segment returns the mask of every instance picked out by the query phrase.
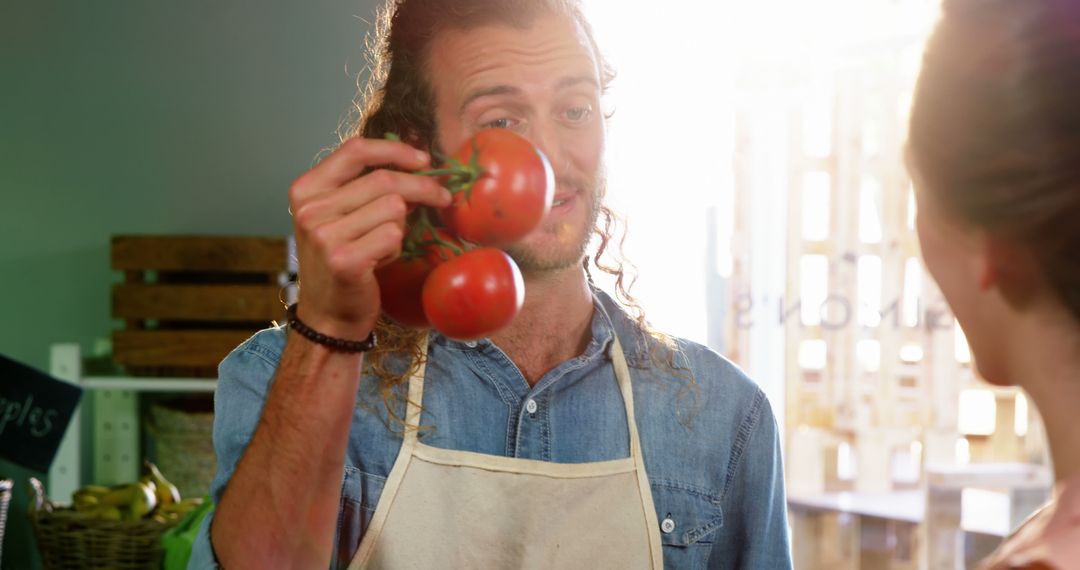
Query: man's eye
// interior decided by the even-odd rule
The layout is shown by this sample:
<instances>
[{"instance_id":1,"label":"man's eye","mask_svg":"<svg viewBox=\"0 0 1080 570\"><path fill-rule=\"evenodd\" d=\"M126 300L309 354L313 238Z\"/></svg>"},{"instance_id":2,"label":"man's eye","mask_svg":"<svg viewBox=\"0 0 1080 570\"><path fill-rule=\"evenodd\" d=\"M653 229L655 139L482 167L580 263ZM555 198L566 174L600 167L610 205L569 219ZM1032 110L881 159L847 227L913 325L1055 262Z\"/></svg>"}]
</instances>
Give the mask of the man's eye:
<instances>
[{"instance_id":1,"label":"man's eye","mask_svg":"<svg viewBox=\"0 0 1080 570\"><path fill-rule=\"evenodd\" d=\"M508 118L501 118L486 122L481 127L488 128L498 128L502 129L511 128L513 124L512 120Z\"/></svg>"},{"instance_id":2,"label":"man's eye","mask_svg":"<svg viewBox=\"0 0 1080 570\"><path fill-rule=\"evenodd\" d=\"M567 110L565 114L566 118L574 122L580 122L586 120L591 116L592 110L590 106L582 106L580 107L575 107Z\"/></svg>"}]
</instances>

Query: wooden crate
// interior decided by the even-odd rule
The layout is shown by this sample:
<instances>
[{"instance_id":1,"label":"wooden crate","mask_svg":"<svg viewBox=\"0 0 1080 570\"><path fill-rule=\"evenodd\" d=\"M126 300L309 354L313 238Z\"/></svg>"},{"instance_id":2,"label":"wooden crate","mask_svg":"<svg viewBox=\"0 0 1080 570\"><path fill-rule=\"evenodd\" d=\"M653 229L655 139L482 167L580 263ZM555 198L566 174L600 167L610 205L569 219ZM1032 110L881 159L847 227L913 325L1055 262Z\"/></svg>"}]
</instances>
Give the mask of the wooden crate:
<instances>
[{"instance_id":1,"label":"wooden crate","mask_svg":"<svg viewBox=\"0 0 1080 570\"><path fill-rule=\"evenodd\" d=\"M291 301L296 272L294 248L289 237L143 236L114 236L111 245L112 269L124 272L124 282L115 284L112 291L112 316L125 322L125 329L113 331L113 360L132 374L143 376L179 376L214 377L219 362L234 348L257 331L285 319L285 303Z\"/></svg>"}]
</instances>

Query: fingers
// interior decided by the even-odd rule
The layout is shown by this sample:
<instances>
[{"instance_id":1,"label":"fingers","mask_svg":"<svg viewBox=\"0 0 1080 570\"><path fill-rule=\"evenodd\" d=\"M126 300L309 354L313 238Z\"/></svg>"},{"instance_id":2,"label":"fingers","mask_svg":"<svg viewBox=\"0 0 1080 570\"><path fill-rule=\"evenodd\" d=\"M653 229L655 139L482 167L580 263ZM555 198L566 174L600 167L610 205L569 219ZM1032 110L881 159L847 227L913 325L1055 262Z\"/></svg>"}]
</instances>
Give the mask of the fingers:
<instances>
[{"instance_id":1,"label":"fingers","mask_svg":"<svg viewBox=\"0 0 1080 570\"><path fill-rule=\"evenodd\" d=\"M310 239L321 249L332 255L337 248L344 244L358 240L368 233L381 226L389 224L398 228L400 237L404 235L407 205L400 195L387 194L348 214L318 226L310 234Z\"/></svg>"},{"instance_id":2,"label":"fingers","mask_svg":"<svg viewBox=\"0 0 1080 570\"><path fill-rule=\"evenodd\" d=\"M429 155L402 142L386 140L353 138L348 140L319 164L296 180L290 190L295 201L302 201L316 194L320 194L337 188L359 176L368 167L378 165L388 165L411 171L426 168L431 164Z\"/></svg>"},{"instance_id":3,"label":"fingers","mask_svg":"<svg viewBox=\"0 0 1080 570\"><path fill-rule=\"evenodd\" d=\"M387 222L376 227L356 240L343 243L330 252L327 261L331 273L338 282L347 283L356 282L383 261L396 258L401 252L403 232L401 228L393 222Z\"/></svg>"},{"instance_id":4,"label":"fingers","mask_svg":"<svg viewBox=\"0 0 1080 570\"><path fill-rule=\"evenodd\" d=\"M398 195L406 202L414 204L418 203L440 208L450 205L452 199L450 193L433 178L386 170L376 170L362 177L352 181L335 191L317 195L296 206L293 212L299 224L312 227L349 214L387 195Z\"/></svg>"},{"instance_id":5,"label":"fingers","mask_svg":"<svg viewBox=\"0 0 1080 570\"><path fill-rule=\"evenodd\" d=\"M438 208L449 206L453 197L435 178L393 170L396 168L411 171L427 168L431 162L428 155L400 142L357 138L349 140L317 166L297 179L290 188L290 210L293 214L298 247L309 266L323 269L309 270L310 275L322 274L330 278L331 290L361 290L365 282L371 281L371 269L400 255L408 211L411 204L422 204ZM360 176L374 165L381 167Z\"/></svg>"},{"instance_id":6,"label":"fingers","mask_svg":"<svg viewBox=\"0 0 1080 570\"><path fill-rule=\"evenodd\" d=\"M452 194L433 177L386 170L375 170L368 175L347 184L342 188L342 202L346 205L357 202L362 203L366 191L371 199L392 192L399 194L409 203L426 205L438 208L448 207L452 201Z\"/></svg>"}]
</instances>

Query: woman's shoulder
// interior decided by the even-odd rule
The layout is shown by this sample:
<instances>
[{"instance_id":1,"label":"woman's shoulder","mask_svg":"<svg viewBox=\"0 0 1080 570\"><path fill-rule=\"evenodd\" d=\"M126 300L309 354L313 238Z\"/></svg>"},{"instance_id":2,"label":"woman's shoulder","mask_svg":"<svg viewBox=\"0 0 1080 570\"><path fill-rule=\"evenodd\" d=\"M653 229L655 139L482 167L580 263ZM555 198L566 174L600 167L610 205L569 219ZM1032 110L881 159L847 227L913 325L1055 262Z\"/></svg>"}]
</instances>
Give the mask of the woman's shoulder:
<instances>
[{"instance_id":1,"label":"woman's shoulder","mask_svg":"<svg viewBox=\"0 0 1080 570\"><path fill-rule=\"evenodd\" d=\"M1068 570L1075 568L1080 560L1080 476L1074 476L1071 480L1059 485L1055 498L1030 516L1009 535L995 552L977 568L981 570L1045 569Z\"/></svg>"}]
</instances>

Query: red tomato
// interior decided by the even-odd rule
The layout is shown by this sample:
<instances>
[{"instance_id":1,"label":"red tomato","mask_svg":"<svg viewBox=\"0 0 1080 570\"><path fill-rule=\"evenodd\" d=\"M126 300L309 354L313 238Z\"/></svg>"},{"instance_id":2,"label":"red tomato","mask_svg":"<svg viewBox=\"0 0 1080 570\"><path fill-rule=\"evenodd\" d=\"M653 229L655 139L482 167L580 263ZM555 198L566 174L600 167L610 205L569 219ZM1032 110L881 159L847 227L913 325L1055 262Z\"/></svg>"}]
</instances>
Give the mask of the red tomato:
<instances>
[{"instance_id":1,"label":"red tomato","mask_svg":"<svg viewBox=\"0 0 1080 570\"><path fill-rule=\"evenodd\" d=\"M436 242L440 240L452 244L458 248L458 252L446 245L438 243L428 243L423 246L428 258L433 265L438 265L447 261L460 254L459 252L466 250L466 245L459 239L441 228L434 228L434 238L431 231L424 231L421 238L421 242Z\"/></svg>"},{"instance_id":2,"label":"red tomato","mask_svg":"<svg viewBox=\"0 0 1080 570\"><path fill-rule=\"evenodd\" d=\"M507 326L520 309L524 300L524 283L517 265L506 253L494 248L480 248L468 252L436 267L428 277L422 293L424 313L433 327L448 337L461 340L470 340L486 337Z\"/></svg>"},{"instance_id":3,"label":"red tomato","mask_svg":"<svg viewBox=\"0 0 1080 570\"><path fill-rule=\"evenodd\" d=\"M441 218L451 232L470 242L492 246L506 245L522 238L534 230L541 222L550 209L555 189L554 174L546 157L526 139L506 129L486 129L479 132L460 148L454 158L466 165L472 164L475 151L475 161L483 172L474 182L470 191L455 193L452 205L442 211Z\"/></svg>"},{"instance_id":4,"label":"red tomato","mask_svg":"<svg viewBox=\"0 0 1080 570\"><path fill-rule=\"evenodd\" d=\"M425 281L435 267L460 254L452 248L438 243L423 243L439 240L451 243L461 250L465 250L465 244L442 229L436 228L433 235L431 231L424 231L420 238L421 254L410 257L403 256L374 272L379 284L382 310L386 316L403 326L414 328L427 328L431 326L423 312L422 301L422 292Z\"/></svg>"},{"instance_id":5,"label":"red tomato","mask_svg":"<svg viewBox=\"0 0 1080 570\"><path fill-rule=\"evenodd\" d=\"M409 258L399 258L385 266L375 270L375 276L379 284L381 308L385 315L402 326L414 328L427 328L431 326L423 311L422 302L422 293L425 281L436 265L426 256Z\"/></svg>"}]
</instances>

